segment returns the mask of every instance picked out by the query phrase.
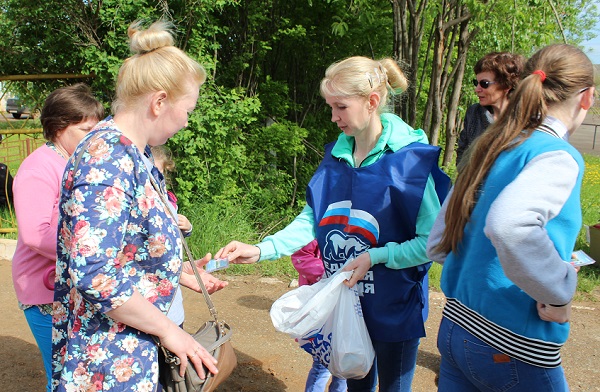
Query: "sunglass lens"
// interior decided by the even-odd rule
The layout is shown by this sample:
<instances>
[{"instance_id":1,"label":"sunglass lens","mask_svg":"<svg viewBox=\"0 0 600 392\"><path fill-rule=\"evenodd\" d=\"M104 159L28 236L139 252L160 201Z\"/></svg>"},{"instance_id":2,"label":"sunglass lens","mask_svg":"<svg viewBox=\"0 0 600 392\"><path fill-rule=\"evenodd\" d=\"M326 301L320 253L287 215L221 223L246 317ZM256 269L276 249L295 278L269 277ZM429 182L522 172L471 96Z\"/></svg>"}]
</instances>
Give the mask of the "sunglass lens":
<instances>
[{"instance_id":1,"label":"sunglass lens","mask_svg":"<svg viewBox=\"0 0 600 392\"><path fill-rule=\"evenodd\" d=\"M488 81L486 80L478 81L475 79L473 79L472 82L475 87L477 87L479 84L483 89L487 89L490 85L494 83L495 82Z\"/></svg>"}]
</instances>

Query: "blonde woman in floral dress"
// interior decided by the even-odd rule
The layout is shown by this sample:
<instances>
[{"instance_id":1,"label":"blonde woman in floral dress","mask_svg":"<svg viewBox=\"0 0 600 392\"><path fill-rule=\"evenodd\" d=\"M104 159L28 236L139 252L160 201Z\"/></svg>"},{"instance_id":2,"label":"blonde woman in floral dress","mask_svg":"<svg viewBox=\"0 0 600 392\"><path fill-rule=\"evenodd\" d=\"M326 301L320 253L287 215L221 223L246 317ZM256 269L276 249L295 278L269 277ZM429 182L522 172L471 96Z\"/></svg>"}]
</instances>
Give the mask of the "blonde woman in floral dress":
<instances>
[{"instance_id":1,"label":"blonde woman in floral dress","mask_svg":"<svg viewBox=\"0 0 600 392\"><path fill-rule=\"evenodd\" d=\"M151 162L150 146L161 145L187 124L188 114L194 110L206 73L200 65L175 46L167 23L158 22L143 30L137 22L129 26L130 47L135 54L126 60L119 71L113 108L114 117L100 122L80 144L67 165L61 194L54 310L53 349L53 391L155 391L158 387L157 346L153 337L180 358L182 374L190 364L203 376L203 363L212 374L218 372L216 360L186 332L166 316L180 284L200 290L191 273L183 268L181 240L177 223L159 197L159 192L165 192L162 177ZM207 274L202 277L211 292L223 287L224 283Z\"/></svg>"}]
</instances>

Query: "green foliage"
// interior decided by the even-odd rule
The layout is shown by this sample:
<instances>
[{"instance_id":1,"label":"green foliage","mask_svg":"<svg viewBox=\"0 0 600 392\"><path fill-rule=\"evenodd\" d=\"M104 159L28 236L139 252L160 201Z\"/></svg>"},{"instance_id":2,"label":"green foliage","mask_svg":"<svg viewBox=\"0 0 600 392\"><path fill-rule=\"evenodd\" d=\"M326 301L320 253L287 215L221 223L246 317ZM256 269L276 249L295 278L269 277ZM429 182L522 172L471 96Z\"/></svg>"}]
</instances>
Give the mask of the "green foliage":
<instances>
[{"instance_id":1,"label":"green foliage","mask_svg":"<svg viewBox=\"0 0 600 392\"><path fill-rule=\"evenodd\" d=\"M0 130L5 130L28 129L40 129L41 133L41 124L39 118L33 119L29 118L24 121L15 122L8 120L6 121L2 118L0 118ZM9 117L10 117L10 114L4 113ZM40 136L42 135L35 134L34 135Z\"/></svg>"},{"instance_id":2,"label":"green foliage","mask_svg":"<svg viewBox=\"0 0 600 392\"><path fill-rule=\"evenodd\" d=\"M0 228L8 230L13 229L15 224L16 220L14 213L14 209L10 209L3 205L0 209ZM17 238L17 232L12 232L0 233L0 238L16 240Z\"/></svg>"},{"instance_id":3,"label":"green foliage","mask_svg":"<svg viewBox=\"0 0 600 392\"><path fill-rule=\"evenodd\" d=\"M188 127L177 134L169 143L177 160L176 191L184 207L193 202L214 202L223 205L237 204L241 200L252 208L260 224L262 216L282 218L294 205L289 204L292 199L303 199L303 195L294 195L299 174L303 176L302 181L307 184L309 177L306 172L295 169L294 164L306 152L302 141L308 134L306 130L287 120L275 122L271 119L259 121L257 117L260 110L260 102L257 97L251 98L245 97L239 89L226 92L222 88L214 99L200 99L198 108L190 118ZM214 86L206 86L207 95ZM271 225L264 220L263 225ZM280 109L272 108L276 112Z\"/></svg>"},{"instance_id":4,"label":"green foliage","mask_svg":"<svg viewBox=\"0 0 600 392\"><path fill-rule=\"evenodd\" d=\"M247 0L104 1L50 0L42 3L31 0L1 0L0 27L4 33L0 38L0 68L4 74L29 74L52 73L92 74L95 78L87 80L107 108L114 94L115 79L122 61L130 55L126 32L128 25L138 18L149 22L162 18L172 19L177 29L177 45L207 68L209 79L201 91L201 99L186 128L169 141L178 165L174 186L183 210L193 214L193 206L202 206L201 214L221 210L242 212L241 221L227 218L237 226L245 227L250 240L256 241L286 224L303 206L306 185L321 159L324 145L334 140L340 131L331 121L331 113L319 93L319 83L328 65L349 56L360 55L376 58L391 56L394 47L392 6L388 0L274 0L266 2ZM556 14L548 1L538 0L466 0L462 2L428 2L422 18L423 42L417 49L420 59L407 70L422 87L418 90L415 127L419 127L429 95L434 22L446 11L442 6L464 5L470 10L468 31L475 33L468 52L466 78L472 78L472 67L479 58L489 51L509 50L528 55L541 46L566 39L576 44L596 34L592 27L599 12L591 0L554 1ZM47 81L13 83L14 92L39 107L45 96L56 87L73 81ZM462 83L461 111L476 100L471 85ZM457 63L458 53L453 49L448 56L449 65ZM584 214L598 208L584 203ZM404 29L417 28L408 17ZM583 221L598 219L596 211ZM455 169L451 164L445 170L452 175ZM230 238L236 232L222 230ZM277 268L278 263L269 263L267 268ZM213 242L225 243L223 237Z\"/></svg>"},{"instance_id":5,"label":"green foliage","mask_svg":"<svg viewBox=\"0 0 600 392\"><path fill-rule=\"evenodd\" d=\"M441 291L440 283L442 270L442 265L434 262L431 267L428 273L429 279L429 287L435 288L436 290Z\"/></svg>"},{"instance_id":6,"label":"green foliage","mask_svg":"<svg viewBox=\"0 0 600 392\"><path fill-rule=\"evenodd\" d=\"M177 185L176 189L184 207L191 200L198 200L204 202L220 201L225 203L238 197L242 191L237 182L240 176L248 175L246 168L248 159L246 143L247 139L247 129L256 127L257 115L261 103L255 98L246 98L241 90L222 91L210 85L202 89L203 96L199 101L199 107L190 117L188 126L169 141L169 145L178 161Z\"/></svg>"},{"instance_id":7,"label":"green foliage","mask_svg":"<svg viewBox=\"0 0 600 392\"><path fill-rule=\"evenodd\" d=\"M239 264L230 266L226 272L228 275L243 275L256 274L269 277L285 277L289 279L296 278L298 276L297 272L293 267L290 257L285 256L278 260L270 261L264 261L260 263L245 265Z\"/></svg>"},{"instance_id":8,"label":"green foliage","mask_svg":"<svg viewBox=\"0 0 600 392\"><path fill-rule=\"evenodd\" d=\"M193 30L204 38L187 39L188 52L199 53L213 77L204 88L198 109L190 119L189 126L169 142L177 158L176 190L184 205L192 201L230 203L242 200L252 206L260 227L279 227L273 222L284 222L297 212L303 203L305 186L320 160L324 144L334 139L339 130L330 125L328 111L323 109L323 101L318 95L318 85L325 66L357 47L356 37L361 37L366 55L371 51L373 36L365 34L362 26L348 31L343 40L322 38L330 35L332 17L337 16L355 26L360 14L354 10L349 12L338 4L316 6L307 13L305 1L273 2L266 5L249 1L225 3L219 8L211 9ZM207 49L214 53L210 60L206 54Z\"/></svg>"},{"instance_id":9,"label":"green foliage","mask_svg":"<svg viewBox=\"0 0 600 392\"><path fill-rule=\"evenodd\" d=\"M294 184L294 174L293 170L296 158L305 152L302 140L308 135L306 130L289 121L284 120L260 128L248 141L248 145L255 151L262 146L262 153L253 154L253 159L249 163L249 167L254 177L254 184L248 182L247 189L250 195L256 195L258 205L266 205L270 201L279 206L289 203L290 198Z\"/></svg>"},{"instance_id":10,"label":"green foliage","mask_svg":"<svg viewBox=\"0 0 600 392\"><path fill-rule=\"evenodd\" d=\"M348 24L338 16L334 16L334 21L332 24L332 33L335 35L339 36L343 36L348 32L349 28Z\"/></svg>"},{"instance_id":11,"label":"green foliage","mask_svg":"<svg viewBox=\"0 0 600 392\"><path fill-rule=\"evenodd\" d=\"M258 237L254 226L248 212L249 209L241 203L237 205L216 203L198 203L187 208L180 208L179 212L185 215L193 225L194 228L192 234L187 240L191 250L196 258L201 258L207 253L215 254L218 250L232 240L237 240L248 243L254 243L258 242Z\"/></svg>"},{"instance_id":12,"label":"green foliage","mask_svg":"<svg viewBox=\"0 0 600 392\"><path fill-rule=\"evenodd\" d=\"M575 298L577 300L598 300L593 294L600 285L600 266L593 264L595 265L586 266L581 269L578 274L578 279L577 292Z\"/></svg>"}]
</instances>

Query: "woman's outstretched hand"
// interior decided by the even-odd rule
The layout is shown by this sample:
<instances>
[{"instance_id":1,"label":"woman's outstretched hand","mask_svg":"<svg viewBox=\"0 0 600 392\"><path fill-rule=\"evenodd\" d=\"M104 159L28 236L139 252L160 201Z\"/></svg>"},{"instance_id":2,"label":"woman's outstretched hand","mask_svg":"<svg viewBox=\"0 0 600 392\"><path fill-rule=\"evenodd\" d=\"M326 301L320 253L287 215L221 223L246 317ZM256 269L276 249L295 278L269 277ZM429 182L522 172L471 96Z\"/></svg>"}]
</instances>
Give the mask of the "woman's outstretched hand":
<instances>
[{"instance_id":1,"label":"woman's outstretched hand","mask_svg":"<svg viewBox=\"0 0 600 392\"><path fill-rule=\"evenodd\" d=\"M260 256L260 250L257 246L253 245L246 244L238 241L232 241L224 247L219 250L215 255L215 259L221 259L228 258L229 263L240 264L250 264L255 263L259 260Z\"/></svg>"}]
</instances>

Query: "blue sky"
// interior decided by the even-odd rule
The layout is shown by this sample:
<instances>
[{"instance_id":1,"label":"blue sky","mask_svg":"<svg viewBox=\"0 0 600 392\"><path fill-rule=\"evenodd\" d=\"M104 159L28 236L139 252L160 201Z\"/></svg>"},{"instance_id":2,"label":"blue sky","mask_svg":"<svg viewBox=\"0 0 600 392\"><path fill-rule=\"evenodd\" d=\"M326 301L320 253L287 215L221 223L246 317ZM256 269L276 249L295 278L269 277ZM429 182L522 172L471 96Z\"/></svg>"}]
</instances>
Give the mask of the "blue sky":
<instances>
[{"instance_id":1,"label":"blue sky","mask_svg":"<svg viewBox=\"0 0 600 392\"><path fill-rule=\"evenodd\" d=\"M593 64L600 64L600 19L596 24L596 32L598 36L592 40L583 42L582 44L586 53L589 57ZM600 8L600 1L596 0L595 3L598 8Z\"/></svg>"},{"instance_id":2,"label":"blue sky","mask_svg":"<svg viewBox=\"0 0 600 392\"><path fill-rule=\"evenodd\" d=\"M583 43L584 50L594 65L595 64L600 64L600 37L596 37L596 38L590 41L587 41Z\"/></svg>"}]
</instances>

